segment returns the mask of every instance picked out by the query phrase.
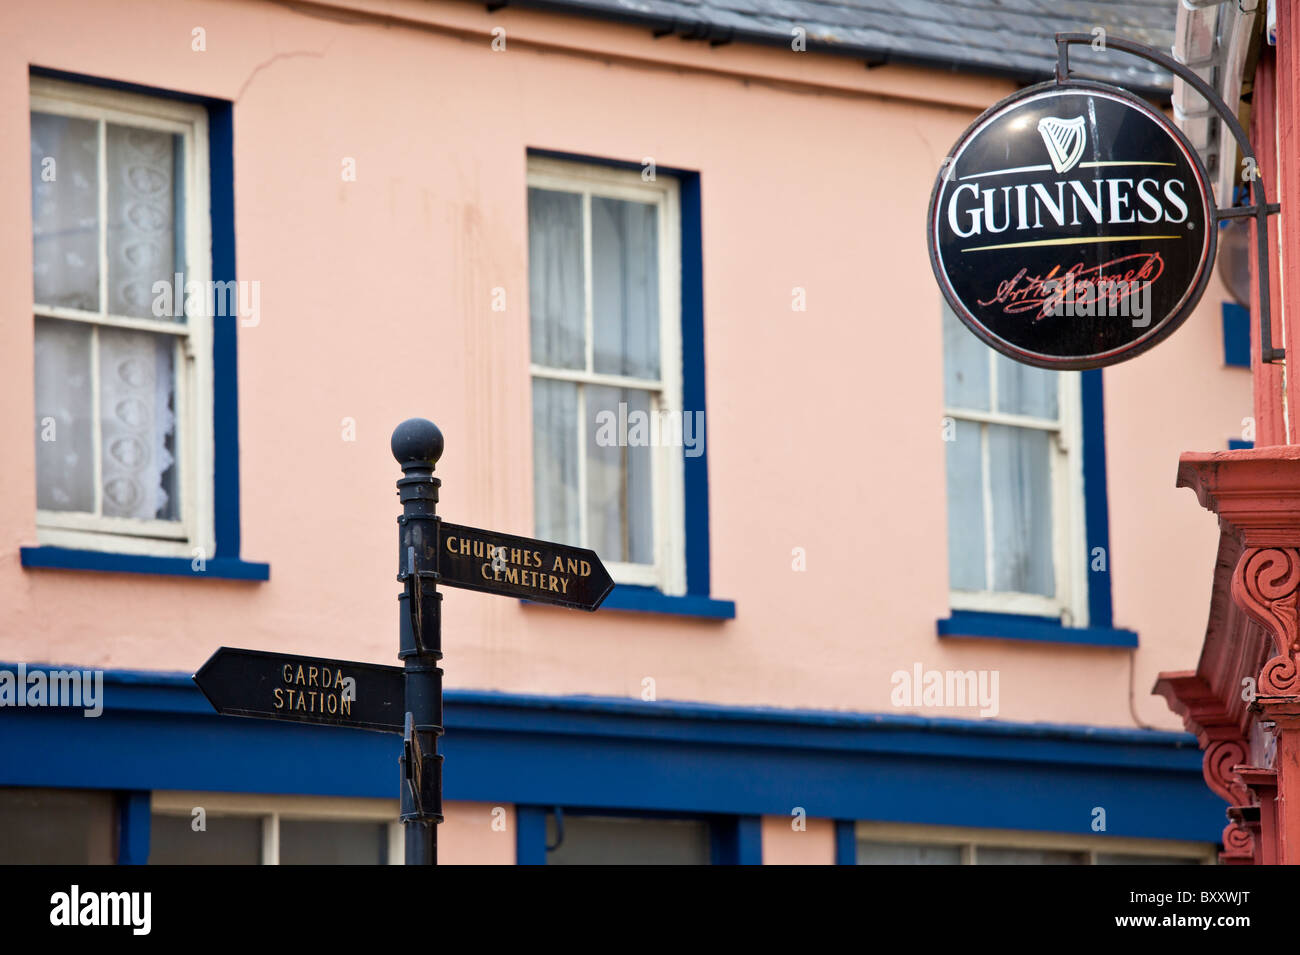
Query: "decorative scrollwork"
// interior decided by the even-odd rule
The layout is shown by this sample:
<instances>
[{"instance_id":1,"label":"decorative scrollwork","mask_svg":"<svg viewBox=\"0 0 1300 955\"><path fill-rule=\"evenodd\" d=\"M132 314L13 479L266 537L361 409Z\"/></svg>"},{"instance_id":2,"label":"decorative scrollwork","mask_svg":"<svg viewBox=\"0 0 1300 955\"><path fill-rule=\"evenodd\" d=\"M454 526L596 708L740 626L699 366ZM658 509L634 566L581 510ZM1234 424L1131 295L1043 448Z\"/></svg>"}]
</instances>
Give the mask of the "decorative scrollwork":
<instances>
[{"instance_id":1,"label":"decorative scrollwork","mask_svg":"<svg viewBox=\"0 0 1300 955\"><path fill-rule=\"evenodd\" d=\"M1243 740L1214 740L1206 748L1203 760L1203 775L1210 788L1232 806L1251 805L1252 799L1249 789L1232 773L1233 767L1245 764L1248 760L1248 749Z\"/></svg>"},{"instance_id":2,"label":"decorative scrollwork","mask_svg":"<svg viewBox=\"0 0 1300 955\"><path fill-rule=\"evenodd\" d=\"M1262 696L1291 696L1300 693L1300 671L1293 657L1286 655L1273 657L1266 662L1261 672L1258 684L1258 694Z\"/></svg>"},{"instance_id":3,"label":"decorative scrollwork","mask_svg":"<svg viewBox=\"0 0 1300 955\"><path fill-rule=\"evenodd\" d=\"M1252 833L1245 827L1234 821L1229 823L1223 831L1222 838L1224 849L1222 855L1233 858L1253 858L1254 840Z\"/></svg>"},{"instance_id":4,"label":"decorative scrollwork","mask_svg":"<svg viewBox=\"0 0 1300 955\"><path fill-rule=\"evenodd\" d=\"M1248 549L1239 561L1233 576L1231 588L1234 599L1250 617L1262 625L1273 636L1279 656L1292 657L1300 647L1300 636L1297 632L1297 598L1300 591L1300 552L1292 548Z\"/></svg>"}]
</instances>

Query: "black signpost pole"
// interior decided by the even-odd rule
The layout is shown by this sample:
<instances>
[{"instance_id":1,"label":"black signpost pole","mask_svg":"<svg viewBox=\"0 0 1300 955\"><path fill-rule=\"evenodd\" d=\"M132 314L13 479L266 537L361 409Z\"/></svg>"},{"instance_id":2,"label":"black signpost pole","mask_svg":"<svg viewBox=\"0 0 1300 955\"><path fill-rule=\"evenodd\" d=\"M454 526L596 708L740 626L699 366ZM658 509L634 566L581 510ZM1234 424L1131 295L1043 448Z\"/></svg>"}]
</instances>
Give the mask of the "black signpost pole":
<instances>
[{"instance_id":1,"label":"black signpost pole","mask_svg":"<svg viewBox=\"0 0 1300 955\"><path fill-rule=\"evenodd\" d=\"M404 474L396 484L403 509L399 522L399 653L403 668L227 647L220 648L192 678L217 712L224 714L403 734L400 784L400 811L405 830L405 862L409 865L432 865L437 863L437 825L442 822L442 756L436 751L443 724L440 582L448 586L586 611L596 611L615 584L594 550L454 524L444 525L436 512L440 481L432 475L445 443L441 432L431 421L415 418L401 423L392 434L391 449Z\"/></svg>"},{"instance_id":2,"label":"black signpost pole","mask_svg":"<svg viewBox=\"0 0 1300 955\"><path fill-rule=\"evenodd\" d=\"M438 738L442 733L442 689L440 612L441 594L437 592L439 525L436 509L440 482L432 473L444 447L443 435L431 421L415 418L399 424L392 435L391 449L405 476L396 483L403 510L399 519L399 580L405 587L400 597L399 655L404 665L406 705L406 735L401 763L401 819L405 827L405 861L407 865L432 865L437 863L437 826L442 820L442 756L437 753Z\"/></svg>"}]
</instances>

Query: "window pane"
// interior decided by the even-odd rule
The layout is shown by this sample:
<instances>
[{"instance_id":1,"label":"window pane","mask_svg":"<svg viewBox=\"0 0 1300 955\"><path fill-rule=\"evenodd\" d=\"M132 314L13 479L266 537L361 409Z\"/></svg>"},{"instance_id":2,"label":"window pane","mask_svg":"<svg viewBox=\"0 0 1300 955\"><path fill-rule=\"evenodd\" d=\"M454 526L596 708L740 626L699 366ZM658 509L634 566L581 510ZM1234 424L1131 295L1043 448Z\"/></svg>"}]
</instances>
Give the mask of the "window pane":
<instances>
[{"instance_id":1,"label":"window pane","mask_svg":"<svg viewBox=\"0 0 1300 955\"><path fill-rule=\"evenodd\" d=\"M997 381L998 411L1054 419L1058 417L1059 372L1038 368L1020 363L994 352L995 357Z\"/></svg>"},{"instance_id":2,"label":"window pane","mask_svg":"<svg viewBox=\"0 0 1300 955\"><path fill-rule=\"evenodd\" d=\"M581 864L596 865L640 864L689 865L707 865L710 861L710 840L707 822L699 821L576 816L565 814L563 822L564 835L557 848L547 852L547 865ZM559 837L554 815L547 814L547 846L555 845Z\"/></svg>"},{"instance_id":3,"label":"window pane","mask_svg":"<svg viewBox=\"0 0 1300 955\"><path fill-rule=\"evenodd\" d=\"M173 357L175 344L172 336L105 327L99 329L103 514L112 517L175 520L179 513L174 462L175 434Z\"/></svg>"},{"instance_id":4,"label":"window pane","mask_svg":"<svg viewBox=\"0 0 1300 955\"><path fill-rule=\"evenodd\" d=\"M1051 437L1045 431L990 425L988 431L994 548L994 590L1054 596L1055 578L1052 539Z\"/></svg>"},{"instance_id":5,"label":"window pane","mask_svg":"<svg viewBox=\"0 0 1300 955\"><path fill-rule=\"evenodd\" d=\"M989 349L963 325L946 303L943 307L943 329L945 392L944 400L947 407L987 411L989 407Z\"/></svg>"},{"instance_id":6,"label":"window pane","mask_svg":"<svg viewBox=\"0 0 1300 955\"><path fill-rule=\"evenodd\" d=\"M657 207L651 204L598 197L591 199L594 366L596 372L655 379L659 378L659 292Z\"/></svg>"},{"instance_id":7,"label":"window pane","mask_svg":"<svg viewBox=\"0 0 1300 955\"><path fill-rule=\"evenodd\" d=\"M194 831L192 816L186 815L154 814L151 821L151 839L149 863L157 865L259 865L262 860L262 817L242 815L221 815L206 813L204 831Z\"/></svg>"},{"instance_id":8,"label":"window pane","mask_svg":"<svg viewBox=\"0 0 1300 955\"><path fill-rule=\"evenodd\" d=\"M339 865L387 865L388 845L388 827L384 823L322 820L282 820L280 824L280 864Z\"/></svg>"},{"instance_id":9,"label":"window pane","mask_svg":"<svg viewBox=\"0 0 1300 955\"><path fill-rule=\"evenodd\" d=\"M37 304L97 311L99 299L98 209L99 201L98 161L98 129L96 121L33 112L31 116L31 143L33 214L34 294Z\"/></svg>"},{"instance_id":10,"label":"window pane","mask_svg":"<svg viewBox=\"0 0 1300 955\"><path fill-rule=\"evenodd\" d=\"M45 510L94 512L94 466L91 358L92 327L79 323L57 320L37 319L35 323L35 403L37 499L38 507Z\"/></svg>"},{"instance_id":11,"label":"window pane","mask_svg":"<svg viewBox=\"0 0 1300 955\"><path fill-rule=\"evenodd\" d=\"M114 864L116 817L113 794L104 792L84 792L72 790L4 788L0 790L0 864L56 864L61 865Z\"/></svg>"},{"instance_id":12,"label":"window pane","mask_svg":"<svg viewBox=\"0 0 1300 955\"><path fill-rule=\"evenodd\" d=\"M578 482L579 453L577 443L578 407L578 386L574 383L534 378L532 385L533 406L535 523L537 536L545 540L580 545Z\"/></svg>"},{"instance_id":13,"label":"window pane","mask_svg":"<svg viewBox=\"0 0 1300 955\"><path fill-rule=\"evenodd\" d=\"M911 843L896 843L861 841L857 842L857 865L961 865L961 847L950 845L931 845Z\"/></svg>"},{"instance_id":14,"label":"window pane","mask_svg":"<svg viewBox=\"0 0 1300 955\"><path fill-rule=\"evenodd\" d=\"M588 545L604 559L653 565L652 500L651 395L648 391L587 386L585 390L587 434L587 489Z\"/></svg>"},{"instance_id":15,"label":"window pane","mask_svg":"<svg viewBox=\"0 0 1300 955\"><path fill-rule=\"evenodd\" d=\"M1086 857L1085 853L1060 850L1025 849L978 846L975 851L976 864L983 865L1077 865L1086 864Z\"/></svg>"},{"instance_id":16,"label":"window pane","mask_svg":"<svg viewBox=\"0 0 1300 955\"><path fill-rule=\"evenodd\" d=\"M108 193L107 211L108 311L113 314L141 317L153 317L154 282L165 281L170 289L179 264L184 262L175 212L179 204L175 185L180 178L175 174L182 154L178 135L157 131L111 124L106 129ZM167 295L164 316L171 314L171 295Z\"/></svg>"},{"instance_id":17,"label":"window pane","mask_svg":"<svg viewBox=\"0 0 1300 955\"><path fill-rule=\"evenodd\" d=\"M582 197L578 194L531 188L528 192L529 226L529 278L532 362L552 368L585 369L585 294L583 248Z\"/></svg>"},{"instance_id":18,"label":"window pane","mask_svg":"<svg viewBox=\"0 0 1300 955\"><path fill-rule=\"evenodd\" d=\"M947 444L948 529L950 588L958 590L986 590L986 572L984 499L980 424L959 419L954 421L953 440Z\"/></svg>"}]
</instances>

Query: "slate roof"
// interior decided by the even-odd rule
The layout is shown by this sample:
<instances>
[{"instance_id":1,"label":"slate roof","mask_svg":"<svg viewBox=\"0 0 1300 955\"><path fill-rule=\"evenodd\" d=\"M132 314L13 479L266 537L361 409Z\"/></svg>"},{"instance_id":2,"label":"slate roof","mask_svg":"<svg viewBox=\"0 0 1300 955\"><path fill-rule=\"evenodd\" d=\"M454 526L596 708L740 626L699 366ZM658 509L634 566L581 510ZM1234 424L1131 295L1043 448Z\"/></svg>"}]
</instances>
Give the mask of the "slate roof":
<instances>
[{"instance_id":1,"label":"slate roof","mask_svg":"<svg viewBox=\"0 0 1300 955\"><path fill-rule=\"evenodd\" d=\"M808 51L857 56L871 63L902 62L943 69L1006 76L1024 82L1036 82L1055 75L1055 32L1091 32L1097 26L1168 54L1173 44L1178 0L496 0L488 6L527 6L642 25L660 34L671 33L716 44L735 41L789 46L795 26L806 30ZM1076 45L1070 50L1071 70L1079 75L1124 85L1137 91L1168 93L1171 74L1146 61L1115 51L1103 53Z\"/></svg>"}]
</instances>

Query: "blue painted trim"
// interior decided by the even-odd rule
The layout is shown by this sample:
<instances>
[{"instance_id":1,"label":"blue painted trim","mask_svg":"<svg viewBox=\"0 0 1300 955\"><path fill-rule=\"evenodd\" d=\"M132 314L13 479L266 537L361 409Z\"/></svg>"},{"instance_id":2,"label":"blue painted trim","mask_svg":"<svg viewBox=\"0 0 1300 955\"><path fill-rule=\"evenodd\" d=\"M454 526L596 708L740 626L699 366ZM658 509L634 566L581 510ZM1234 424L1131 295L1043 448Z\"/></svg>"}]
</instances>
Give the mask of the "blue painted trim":
<instances>
[{"instance_id":1,"label":"blue painted trim","mask_svg":"<svg viewBox=\"0 0 1300 955\"><path fill-rule=\"evenodd\" d=\"M682 407L688 413L700 410L704 427L699 446L702 453L694 457L684 455L686 589L689 595L707 597L711 592L708 466L708 423L706 396L701 183L699 173L682 173L678 175L680 185L681 237Z\"/></svg>"},{"instance_id":2,"label":"blue painted trim","mask_svg":"<svg viewBox=\"0 0 1300 955\"><path fill-rule=\"evenodd\" d=\"M214 442L214 522L217 557L238 558L241 552L238 416L237 329L238 316L214 316L213 322ZM208 104L210 155L212 258L212 276L215 283L237 280L234 200L233 109L229 102L211 100Z\"/></svg>"},{"instance_id":3,"label":"blue painted trim","mask_svg":"<svg viewBox=\"0 0 1300 955\"><path fill-rule=\"evenodd\" d=\"M516 805L516 865L543 865L547 864L546 849L546 820L548 811L547 807Z\"/></svg>"},{"instance_id":4,"label":"blue painted trim","mask_svg":"<svg viewBox=\"0 0 1300 955\"><path fill-rule=\"evenodd\" d=\"M131 791L118 794L119 823L117 865L147 865L150 850L151 832L151 793L147 791Z\"/></svg>"},{"instance_id":5,"label":"blue painted trim","mask_svg":"<svg viewBox=\"0 0 1300 955\"><path fill-rule=\"evenodd\" d=\"M216 316L213 321L213 365L214 509L215 557L239 563L241 544L238 423L237 316ZM211 279L217 283L237 280L234 197L233 104L225 100L34 66L30 73L71 82L198 104L205 108L208 115L211 240ZM231 575L239 579L267 579L242 574L237 570Z\"/></svg>"},{"instance_id":6,"label":"blue painted trim","mask_svg":"<svg viewBox=\"0 0 1300 955\"><path fill-rule=\"evenodd\" d=\"M1234 450L1253 449L1255 445L1253 441L1248 441L1240 439L1228 439L1228 450Z\"/></svg>"},{"instance_id":7,"label":"blue painted trim","mask_svg":"<svg viewBox=\"0 0 1300 955\"><path fill-rule=\"evenodd\" d=\"M232 580L265 581L269 579L269 564L242 561L236 558L212 558L207 560L203 571L195 571L190 558L122 554L42 546L19 548L22 567L85 571L146 574Z\"/></svg>"},{"instance_id":8,"label":"blue painted trim","mask_svg":"<svg viewBox=\"0 0 1300 955\"><path fill-rule=\"evenodd\" d=\"M855 821L839 819L834 821L835 831L835 865L857 865L857 846Z\"/></svg>"},{"instance_id":9,"label":"blue painted trim","mask_svg":"<svg viewBox=\"0 0 1300 955\"><path fill-rule=\"evenodd\" d=\"M762 850L761 818L753 815L743 815L712 820L710 826L710 860L712 865L763 865Z\"/></svg>"},{"instance_id":10,"label":"blue painted trim","mask_svg":"<svg viewBox=\"0 0 1300 955\"><path fill-rule=\"evenodd\" d=\"M1222 305L1222 319L1224 354L1224 365L1231 367L1251 368L1250 330L1250 314L1249 309L1238 304L1225 301Z\"/></svg>"},{"instance_id":11,"label":"blue painted trim","mask_svg":"<svg viewBox=\"0 0 1300 955\"><path fill-rule=\"evenodd\" d=\"M446 799L541 807L736 816L787 815L791 806L804 806L810 817L1089 833L1094 806L1107 806L1110 835L1217 842L1222 829L1223 804L1203 785L1201 753L1190 733L930 718L904 714L868 714L585 697L543 697L476 691L447 691L445 711ZM105 676L103 716L87 719L79 709L11 708L2 713L6 731L0 735L0 785L130 790L194 790L392 798L401 743L397 735L217 716L186 675L110 671Z\"/></svg>"},{"instance_id":12,"label":"blue painted trim","mask_svg":"<svg viewBox=\"0 0 1300 955\"><path fill-rule=\"evenodd\" d=\"M1063 626L1058 618L1013 614L954 610L950 617L937 621L937 633L942 638L990 638L1111 647L1134 648L1138 646L1138 635L1135 631L1105 627L1076 628Z\"/></svg>"},{"instance_id":13,"label":"blue painted trim","mask_svg":"<svg viewBox=\"0 0 1300 955\"><path fill-rule=\"evenodd\" d=\"M699 172L666 166L656 166L656 175L671 176L679 181L681 236L681 302L682 390L683 411L705 411L700 454L694 457L683 454L684 474L686 589L689 596L707 598L711 592L708 462L708 422L706 396L701 181ZM576 154L562 151L531 148L527 152L532 156L637 171L643 168L642 163ZM714 611L694 616L721 616ZM653 612L678 613L671 609L657 610Z\"/></svg>"},{"instance_id":14,"label":"blue painted trim","mask_svg":"<svg viewBox=\"0 0 1300 955\"><path fill-rule=\"evenodd\" d=\"M1106 457L1104 392L1102 370L1096 369L1081 372L1083 443L1083 474L1085 505L1085 534L1087 542L1089 627L1106 630L1113 628L1112 591L1113 564L1109 539L1109 518ZM1095 556L1099 547L1104 559L1098 563Z\"/></svg>"},{"instance_id":15,"label":"blue painted trim","mask_svg":"<svg viewBox=\"0 0 1300 955\"><path fill-rule=\"evenodd\" d=\"M693 595L675 596L665 595L656 588L626 585L618 585L606 598L599 610L642 612L685 616L715 620L734 619L736 614L735 601L713 599L707 596Z\"/></svg>"}]
</instances>

